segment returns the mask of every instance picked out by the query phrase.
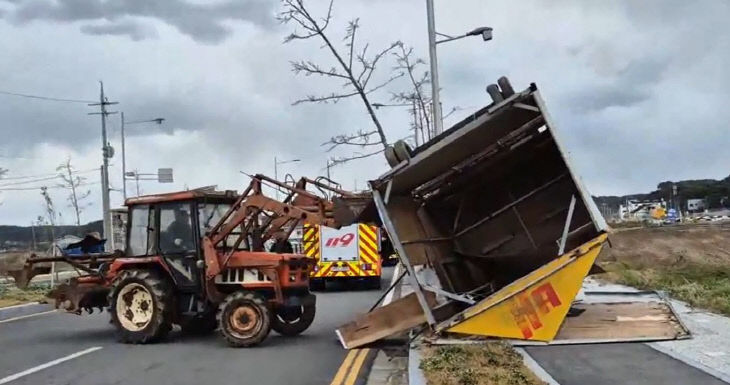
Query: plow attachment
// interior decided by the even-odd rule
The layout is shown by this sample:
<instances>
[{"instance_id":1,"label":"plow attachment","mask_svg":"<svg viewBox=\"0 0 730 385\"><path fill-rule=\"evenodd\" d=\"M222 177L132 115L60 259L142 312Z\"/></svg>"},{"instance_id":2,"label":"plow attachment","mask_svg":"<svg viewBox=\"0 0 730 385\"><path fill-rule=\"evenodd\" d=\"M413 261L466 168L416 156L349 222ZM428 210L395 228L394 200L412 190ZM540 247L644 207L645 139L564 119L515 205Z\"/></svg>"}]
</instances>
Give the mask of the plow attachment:
<instances>
[{"instance_id":1,"label":"plow attachment","mask_svg":"<svg viewBox=\"0 0 730 385\"><path fill-rule=\"evenodd\" d=\"M105 253L103 254L92 254L69 257L65 256L57 257L39 257L32 255L25 263L22 269L7 272L14 280L17 287L21 289L27 288L33 278L39 275L50 273L49 263L65 263L71 265L78 273L83 272L87 274L71 278L66 282L60 284L47 293L47 297L54 300L55 307L79 315L83 309L90 313L96 308L100 310L107 306L107 297L109 290L108 283L101 271L104 265L119 257L120 253Z\"/></svg>"},{"instance_id":2,"label":"plow attachment","mask_svg":"<svg viewBox=\"0 0 730 385\"><path fill-rule=\"evenodd\" d=\"M515 94L505 77L492 87L492 103L420 147L410 152L395 144L396 156L388 159L394 168L371 183L374 209L365 207L355 214L359 219L382 222L407 273L408 301L397 301L375 309L338 329L338 335L345 348L355 348L417 327L424 327L433 338L458 335L508 338L530 341L551 341L566 330L563 326L588 327L583 313L594 321L614 312L617 307L605 308L601 314L576 307L574 301L607 239L605 222L572 165L555 126L535 85ZM384 322L387 315L409 314L410 323ZM641 318L641 312L652 313L651 308L638 306L623 320ZM602 326L601 332L609 336L611 327ZM419 303L415 314L413 303Z\"/></svg>"},{"instance_id":3,"label":"plow attachment","mask_svg":"<svg viewBox=\"0 0 730 385\"><path fill-rule=\"evenodd\" d=\"M82 277L73 278L67 283L61 284L49 292L47 296L55 301L54 305L56 309L61 309L71 313L80 314L82 310L92 313L95 307L101 312L108 304L107 297L109 293L109 288L105 283L103 279L96 276L80 276Z\"/></svg>"},{"instance_id":4,"label":"plow attachment","mask_svg":"<svg viewBox=\"0 0 730 385\"><path fill-rule=\"evenodd\" d=\"M35 276L43 274L47 274L51 271L50 267L41 267L35 266L31 264L27 264L20 270L15 270L6 272L14 279L16 287L22 289L26 289L29 285L30 282Z\"/></svg>"}]
</instances>

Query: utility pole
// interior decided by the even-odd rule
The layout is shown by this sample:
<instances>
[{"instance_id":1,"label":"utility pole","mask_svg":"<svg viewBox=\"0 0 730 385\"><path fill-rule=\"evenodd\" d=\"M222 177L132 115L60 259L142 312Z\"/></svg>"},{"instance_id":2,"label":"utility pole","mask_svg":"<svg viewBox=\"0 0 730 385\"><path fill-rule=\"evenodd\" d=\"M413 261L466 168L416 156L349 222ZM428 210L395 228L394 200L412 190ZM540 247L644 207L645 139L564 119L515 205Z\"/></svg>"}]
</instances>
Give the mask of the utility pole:
<instances>
[{"instance_id":1,"label":"utility pole","mask_svg":"<svg viewBox=\"0 0 730 385\"><path fill-rule=\"evenodd\" d=\"M91 115L101 115L102 143L103 164L101 168L102 201L103 211L103 230L105 239L111 239L112 235L112 228L110 208L110 201L109 174L108 172L109 160L113 155L113 149L109 144L107 139L106 122L106 116L117 112L108 112L105 106L116 104L119 102L109 102L105 96L103 86L103 82L100 81L100 96L99 103L88 104L91 106L100 106L100 112L96 113L88 113ZM107 251L111 250L111 245L107 242L104 247Z\"/></svg>"},{"instance_id":2,"label":"utility pole","mask_svg":"<svg viewBox=\"0 0 730 385\"><path fill-rule=\"evenodd\" d=\"M439 83L438 68L436 45L436 34L434 8L433 0L426 0L427 8L428 37L429 43L430 71L432 98L433 120L433 133L432 137L439 135L443 130L442 112L439 93L440 89Z\"/></svg>"},{"instance_id":3,"label":"utility pole","mask_svg":"<svg viewBox=\"0 0 730 385\"><path fill-rule=\"evenodd\" d=\"M35 223L33 220L31 223L32 241L32 251L35 252L36 250L36 244L35 227Z\"/></svg>"},{"instance_id":4,"label":"utility pole","mask_svg":"<svg viewBox=\"0 0 730 385\"><path fill-rule=\"evenodd\" d=\"M140 196L139 183L139 173L137 169L135 169L134 174L135 174L136 190L136 196L138 197Z\"/></svg>"},{"instance_id":5,"label":"utility pole","mask_svg":"<svg viewBox=\"0 0 730 385\"><path fill-rule=\"evenodd\" d=\"M126 202L127 197L126 184L126 167L125 144L125 125L124 112L120 112L121 120L121 138L122 160L122 170L123 188L122 186L123 192L123 198Z\"/></svg>"}]
</instances>

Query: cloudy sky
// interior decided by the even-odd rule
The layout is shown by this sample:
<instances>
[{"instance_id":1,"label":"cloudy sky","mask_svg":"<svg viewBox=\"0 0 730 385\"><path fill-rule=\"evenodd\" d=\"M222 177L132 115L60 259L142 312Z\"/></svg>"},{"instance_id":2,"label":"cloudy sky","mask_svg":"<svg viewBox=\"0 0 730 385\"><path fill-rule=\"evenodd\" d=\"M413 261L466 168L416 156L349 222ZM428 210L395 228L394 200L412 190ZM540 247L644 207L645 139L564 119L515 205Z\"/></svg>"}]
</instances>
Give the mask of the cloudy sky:
<instances>
[{"instance_id":1,"label":"cloudy sky","mask_svg":"<svg viewBox=\"0 0 730 385\"><path fill-rule=\"evenodd\" d=\"M293 28L274 19L281 6L276 0L0 0L0 91L81 100L98 100L98 81L103 79L109 100L119 102L112 111L124 111L127 121L165 117L163 126L144 124L127 126L127 168L150 173L161 167L174 167L175 184L140 183L142 194L208 185L240 190L248 181L238 171L273 174L274 157L302 161L280 166L280 174L323 175L327 157L344 156L360 149L340 149L328 154L320 144L335 134L372 128L363 106L355 99L327 105L292 105L300 96L338 91L339 82L294 75L289 64L292 60L310 59L327 68L335 64L317 40L281 43ZM455 35L479 26L494 27L494 40L486 43L475 37L438 46L444 109L458 106L463 109L446 119L447 127L488 102L485 86L506 74L518 90L537 82L587 186L594 195L622 194L652 190L659 181L695 178L721 178L730 174L730 34L727 30L730 2L722 0L686 1L538 1L436 0L437 30ZM57 183L52 180L10 179L37 175L44 179L69 155L92 191L82 222L101 217L98 168L101 163L100 118L84 103L46 101L0 94L0 167L10 170L0 184L0 224L29 224L43 209L37 186ZM415 48L416 55L427 58L425 0L335 0L331 36L339 44L349 19L360 17L360 44L369 43L372 51L398 39ZM333 168L331 175L347 188L362 188L367 180L387 170L384 160L379 156ZM405 109L391 108L378 111L391 141L408 135L408 115ZM120 127L118 114L109 117L110 142L117 150L110 173L113 188L121 189ZM407 83L396 82L372 96L373 101L389 103L391 92L407 90ZM54 189L51 194L63 212L63 223L73 221L64 190ZM374 76L387 79L394 62L389 57ZM322 14L325 1L309 0L313 12ZM121 205L121 192L112 192L112 205Z\"/></svg>"}]
</instances>

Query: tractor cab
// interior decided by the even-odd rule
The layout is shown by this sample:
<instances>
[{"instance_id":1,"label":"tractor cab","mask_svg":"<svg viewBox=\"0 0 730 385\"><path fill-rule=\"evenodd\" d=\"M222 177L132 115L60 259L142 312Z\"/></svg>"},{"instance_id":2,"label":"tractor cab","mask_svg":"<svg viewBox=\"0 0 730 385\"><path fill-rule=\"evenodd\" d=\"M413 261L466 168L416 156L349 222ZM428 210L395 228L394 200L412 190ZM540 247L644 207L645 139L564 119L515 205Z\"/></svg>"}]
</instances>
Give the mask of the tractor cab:
<instances>
[{"instance_id":1,"label":"tractor cab","mask_svg":"<svg viewBox=\"0 0 730 385\"><path fill-rule=\"evenodd\" d=\"M202 250L202 238L220 219L230 208L237 198L234 192L202 192L194 190L182 192L145 196L128 199L125 204L128 208L127 235L125 253L125 258L139 258L160 257L169 269L169 273L180 293L200 293L205 273Z\"/></svg>"}]
</instances>

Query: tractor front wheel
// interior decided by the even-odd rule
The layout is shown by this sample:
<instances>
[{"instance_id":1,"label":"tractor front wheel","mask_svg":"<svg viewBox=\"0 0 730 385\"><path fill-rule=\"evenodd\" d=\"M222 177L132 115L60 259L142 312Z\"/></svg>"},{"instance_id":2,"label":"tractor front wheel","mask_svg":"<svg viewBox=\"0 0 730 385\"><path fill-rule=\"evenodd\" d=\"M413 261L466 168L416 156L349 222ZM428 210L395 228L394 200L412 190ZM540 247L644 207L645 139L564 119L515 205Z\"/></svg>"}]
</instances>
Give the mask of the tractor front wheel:
<instances>
[{"instance_id":1,"label":"tractor front wheel","mask_svg":"<svg viewBox=\"0 0 730 385\"><path fill-rule=\"evenodd\" d=\"M221 335L231 347L248 347L256 345L262 342L268 335L271 329L271 318L266 298L254 292L248 291L238 291L227 296L224 301L220 304L217 316L219 326L218 330Z\"/></svg>"},{"instance_id":2,"label":"tractor front wheel","mask_svg":"<svg viewBox=\"0 0 730 385\"><path fill-rule=\"evenodd\" d=\"M135 270L122 271L112 284L109 296L109 308L112 324L117 328L117 338L120 342L127 343L142 344L155 341L165 337L172 327L172 291L168 282L160 277L152 270Z\"/></svg>"},{"instance_id":3,"label":"tractor front wheel","mask_svg":"<svg viewBox=\"0 0 730 385\"><path fill-rule=\"evenodd\" d=\"M315 304L307 304L293 308L284 308L277 310L272 320L272 329L278 333L285 336L292 336L300 334L308 328L313 322L315 315Z\"/></svg>"}]
</instances>

